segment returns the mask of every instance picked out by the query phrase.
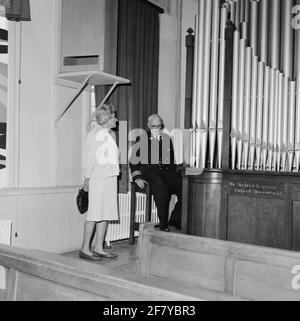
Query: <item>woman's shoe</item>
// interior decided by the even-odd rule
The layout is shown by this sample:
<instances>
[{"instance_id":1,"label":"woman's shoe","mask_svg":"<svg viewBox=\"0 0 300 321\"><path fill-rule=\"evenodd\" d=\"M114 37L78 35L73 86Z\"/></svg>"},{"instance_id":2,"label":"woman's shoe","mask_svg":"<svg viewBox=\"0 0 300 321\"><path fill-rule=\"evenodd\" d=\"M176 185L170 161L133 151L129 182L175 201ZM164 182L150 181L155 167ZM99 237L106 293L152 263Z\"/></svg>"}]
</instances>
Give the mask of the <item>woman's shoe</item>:
<instances>
[{"instance_id":1,"label":"woman's shoe","mask_svg":"<svg viewBox=\"0 0 300 321\"><path fill-rule=\"evenodd\" d=\"M79 255L80 258L92 261L98 261L102 259L102 257L97 256L93 255L89 255L81 251L80 250Z\"/></svg>"},{"instance_id":2,"label":"woman's shoe","mask_svg":"<svg viewBox=\"0 0 300 321\"><path fill-rule=\"evenodd\" d=\"M107 242L104 242L104 246L103 244L104 249L108 249L108 250L112 249L112 247L110 244L109 246Z\"/></svg>"},{"instance_id":3,"label":"woman's shoe","mask_svg":"<svg viewBox=\"0 0 300 321\"><path fill-rule=\"evenodd\" d=\"M118 254L105 252L106 253L102 253L94 252L94 255L101 258L117 258L118 256Z\"/></svg>"}]
</instances>

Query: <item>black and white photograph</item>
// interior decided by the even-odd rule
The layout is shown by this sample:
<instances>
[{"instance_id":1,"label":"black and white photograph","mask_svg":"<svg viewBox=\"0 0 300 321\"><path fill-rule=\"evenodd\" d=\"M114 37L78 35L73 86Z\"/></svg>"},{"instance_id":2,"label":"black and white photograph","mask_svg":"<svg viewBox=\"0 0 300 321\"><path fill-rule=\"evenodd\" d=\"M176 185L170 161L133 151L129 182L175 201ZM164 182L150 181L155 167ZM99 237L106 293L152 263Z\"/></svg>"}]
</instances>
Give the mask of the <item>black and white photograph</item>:
<instances>
[{"instance_id":1,"label":"black and white photograph","mask_svg":"<svg viewBox=\"0 0 300 321\"><path fill-rule=\"evenodd\" d=\"M0 302L23 301L98 302L77 311L95 319L130 319L145 318L178 320L199 318L207 302L300 301L300 0L0 0Z\"/></svg>"}]
</instances>

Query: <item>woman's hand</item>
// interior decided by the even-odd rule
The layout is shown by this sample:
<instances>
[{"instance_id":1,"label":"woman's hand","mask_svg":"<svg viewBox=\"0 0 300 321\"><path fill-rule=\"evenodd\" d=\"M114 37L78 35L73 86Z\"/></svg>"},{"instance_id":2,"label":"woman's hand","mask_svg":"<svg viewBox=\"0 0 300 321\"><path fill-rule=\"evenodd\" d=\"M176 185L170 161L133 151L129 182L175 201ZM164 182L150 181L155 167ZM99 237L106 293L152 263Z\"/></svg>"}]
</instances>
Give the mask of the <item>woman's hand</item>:
<instances>
[{"instance_id":1,"label":"woman's hand","mask_svg":"<svg viewBox=\"0 0 300 321\"><path fill-rule=\"evenodd\" d=\"M85 192L88 192L89 190L89 178L87 178L84 180L84 184L83 188Z\"/></svg>"}]
</instances>

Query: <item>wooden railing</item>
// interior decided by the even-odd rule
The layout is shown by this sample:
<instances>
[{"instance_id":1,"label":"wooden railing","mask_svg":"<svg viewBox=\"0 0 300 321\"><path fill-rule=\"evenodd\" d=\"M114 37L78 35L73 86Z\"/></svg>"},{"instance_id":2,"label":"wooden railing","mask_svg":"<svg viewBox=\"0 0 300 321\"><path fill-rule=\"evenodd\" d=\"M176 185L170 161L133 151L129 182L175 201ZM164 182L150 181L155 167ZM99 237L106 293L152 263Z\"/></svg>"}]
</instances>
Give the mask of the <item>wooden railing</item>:
<instances>
[{"instance_id":1,"label":"wooden railing","mask_svg":"<svg viewBox=\"0 0 300 321\"><path fill-rule=\"evenodd\" d=\"M188 293L183 289L174 285L167 281L155 280L148 280L138 276L125 272L121 272L109 269L100 265L82 261L58 255L37 251L20 249L3 245L0 245L0 265L5 267L7 275L7 286L5 290L0 292L0 299L12 301L32 300L34 301L41 300L70 301L74 300L125 301L153 301L157 300L176 301L190 301L201 300L202 298L196 295Z\"/></svg>"},{"instance_id":2,"label":"wooden railing","mask_svg":"<svg viewBox=\"0 0 300 321\"><path fill-rule=\"evenodd\" d=\"M203 293L206 300L228 300L232 299L243 300L300 300L300 253L288 251L204 238L156 231L150 223L140 227L137 268L138 274L151 280L155 279L168 280L174 284L182 284L191 293Z\"/></svg>"}]
</instances>

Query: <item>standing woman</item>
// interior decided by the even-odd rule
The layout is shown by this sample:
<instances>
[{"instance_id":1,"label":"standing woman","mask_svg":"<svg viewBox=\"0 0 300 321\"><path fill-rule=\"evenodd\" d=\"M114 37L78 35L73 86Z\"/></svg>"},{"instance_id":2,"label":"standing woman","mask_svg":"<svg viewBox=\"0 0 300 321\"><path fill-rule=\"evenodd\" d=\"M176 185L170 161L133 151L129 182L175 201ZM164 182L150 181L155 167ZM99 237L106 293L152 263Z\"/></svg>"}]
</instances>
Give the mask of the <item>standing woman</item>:
<instances>
[{"instance_id":1,"label":"standing woman","mask_svg":"<svg viewBox=\"0 0 300 321\"><path fill-rule=\"evenodd\" d=\"M120 172L118 159L119 151L116 142L115 133L111 130L116 127L117 120L113 106L109 105L100 105L96 111L96 115L97 125L88 135L87 139L84 172L85 179L84 184L84 189L89 192L89 204L86 222L84 229L84 237L82 247L79 256L88 260L97 261L103 258L115 258L119 255L109 252L105 252L103 245L109 221L116 221L119 219L118 212L118 203L117 178ZM94 253L91 249L92 237L96 226L96 236Z\"/></svg>"}]
</instances>

